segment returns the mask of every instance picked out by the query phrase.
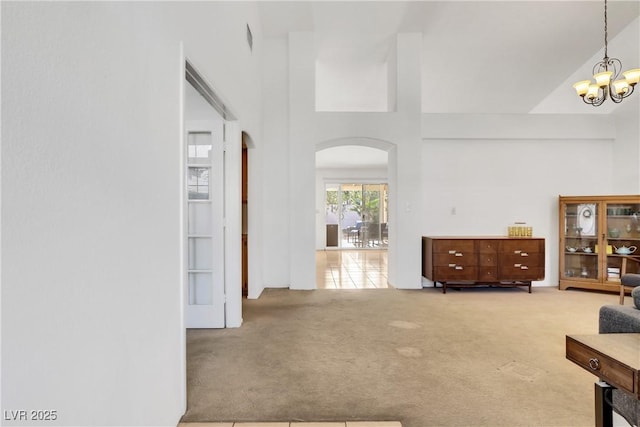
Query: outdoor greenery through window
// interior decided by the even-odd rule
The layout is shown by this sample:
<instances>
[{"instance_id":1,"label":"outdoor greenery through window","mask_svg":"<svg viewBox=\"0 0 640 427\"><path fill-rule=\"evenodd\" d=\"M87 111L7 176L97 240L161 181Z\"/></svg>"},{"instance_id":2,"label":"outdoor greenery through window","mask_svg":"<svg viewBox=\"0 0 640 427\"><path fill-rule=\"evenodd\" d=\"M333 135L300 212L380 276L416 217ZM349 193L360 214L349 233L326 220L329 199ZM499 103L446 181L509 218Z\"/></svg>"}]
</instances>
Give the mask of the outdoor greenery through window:
<instances>
[{"instance_id":1,"label":"outdoor greenery through window","mask_svg":"<svg viewBox=\"0 0 640 427\"><path fill-rule=\"evenodd\" d=\"M349 183L343 184L326 184L326 213L327 235L327 246L337 246L343 248L379 248L388 246L388 187L386 183L369 184Z\"/></svg>"}]
</instances>

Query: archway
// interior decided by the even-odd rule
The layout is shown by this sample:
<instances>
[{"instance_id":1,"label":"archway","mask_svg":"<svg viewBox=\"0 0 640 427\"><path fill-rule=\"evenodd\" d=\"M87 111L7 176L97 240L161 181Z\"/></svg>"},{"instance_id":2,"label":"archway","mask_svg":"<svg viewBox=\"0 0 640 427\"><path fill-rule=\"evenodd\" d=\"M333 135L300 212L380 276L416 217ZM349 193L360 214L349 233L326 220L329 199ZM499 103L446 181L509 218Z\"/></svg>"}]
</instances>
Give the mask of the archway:
<instances>
[{"instance_id":1,"label":"archway","mask_svg":"<svg viewBox=\"0 0 640 427\"><path fill-rule=\"evenodd\" d=\"M316 146L315 192L316 200L316 287L331 287L329 268L325 261L329 261L334 269L346 258L352 267L360 263L352 259L358 257L373 259L369 263L381 263L385 274L384 286L374 287L386 287L387 259L387 248L390 243L389 232L393 219L389 217L390 205L395 200L391 194L395 184L395 144L378 138L362 137L344 137L318 142ZM319 280L321 276L330 281ZM334 280L346 280L342 277ZM363 283L363 287L372 287ZM341 287L338 282L336 287Z\"/></svg>"}]
</instances>

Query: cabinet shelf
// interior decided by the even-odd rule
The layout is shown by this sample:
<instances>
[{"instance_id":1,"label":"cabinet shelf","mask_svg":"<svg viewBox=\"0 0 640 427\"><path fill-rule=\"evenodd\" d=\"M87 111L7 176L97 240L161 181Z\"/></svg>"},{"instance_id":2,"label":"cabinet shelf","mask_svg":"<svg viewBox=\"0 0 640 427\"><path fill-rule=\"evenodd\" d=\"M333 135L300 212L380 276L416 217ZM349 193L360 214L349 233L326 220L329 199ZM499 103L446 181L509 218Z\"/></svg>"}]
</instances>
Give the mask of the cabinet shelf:
<instances>
[{"instance_id":1,"label":"cabinet shelf","mask_svg":"<svg viewBox=\"0 0 640 427\"><path fill-rule=\"evenodd\" d=\"M598 254L597 253L579 252L575 252L565 251L566 256L567 255L574 256L598 256Z\"/></svg>"}]
</instances>

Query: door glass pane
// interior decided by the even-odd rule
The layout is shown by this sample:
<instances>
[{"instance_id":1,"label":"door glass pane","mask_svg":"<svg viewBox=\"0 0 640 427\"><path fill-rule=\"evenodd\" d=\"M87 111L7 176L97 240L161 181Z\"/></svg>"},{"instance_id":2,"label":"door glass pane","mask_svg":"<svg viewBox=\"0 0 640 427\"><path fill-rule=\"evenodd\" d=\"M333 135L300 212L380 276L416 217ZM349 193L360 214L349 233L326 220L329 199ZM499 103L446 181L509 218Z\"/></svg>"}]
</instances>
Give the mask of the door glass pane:
<instances>
[{"instance_id":1,"label":"door glass pane","mask_svg":"<svg viewBox=\"0 0 640 427\"><path fill-rule=\"evenodd\" d=\"M628 203L606 205L607 243L606 251L607 255L607 279L610 281L618 281L623 273L636 273L640 272L640 253L638 249L640 242L640 204Z\"/></svg>"},{"instance_id":2,"label":"door glass pane","mask_svg":"<svg viewBox=\"0 0 640 427\"><path fill-rule=\"evenodd\" d=\"M338 200L339 193L337 185L330 184L326 186L325 197L325 213L326 235L326 247L337 247L339 244L339 216L340 216Z\"/></svg>"},{"instance_id":3,"label":"door glass pane","mask_svg":"<svg viewBox=\"0 0 640 427\"><path fill-rule=\"evenodd\" d=\"M198 238L190 237L188 240L188 268L191 270L208 270L212 268L212 238Z\"/></svg>"},{"instance_id":4,"label":"door glass pane","mask_svg":"<svg viewBox=\"0 0 640 427\"><path fill-rule=\"evenodd\" d=\"M188 206L188 235L210 235L212 232L212 228L211 224L212 220L211 205L210 203L190 203Z\"/></svg>"},{"instance_id":5,"label":"door glass pane","mask_svg":"<svg viewBox=\"0 0 640 427\"><path fill-rule=\"evenodd\" d=\"M380 220L381 190L381 186L378 184L368 184L363 186L363 209L364 233L365 245L368 247L379 247L381 240Z\"/></svg>"},{"instance_id":6,"label":"door glass pane","mask_svg":"<svg viewBox=\"0 0 640 427\"><path fill-rule=\"evenodd\" d=\"M565 269L563 273L565 277L577 277L587 279L598 279L598 253L601 248L598 248L598 225L597 214L598 210L596 204L567 204L565 208L564 219L565 217L565 246L564 251L565 263L564 261Z\"/></svg>"},{"instance_id":7,"label":"door glass pane","mask_svg":"<svg viewBox=\"0 0 640 427\"><path fill-rule=\"evenodd\" d=\"M362 229L363 225L362 216L362 184L341 184L340 188L341 190L340 194L342 206L341 207L341 229L344 229L343 233L347 235L347 240L343 246L348 247L362 247L364 242Z\"/></svg>"},{"instance_id":8,"label":"door glass pane","mask_svg":"<svg viewBox=\"0 0 640 427\"><path fill-rule=\"evenodd\" d=\"M188 273L189 289L188 301L190 305L211 305L213 301L212 284L212 273Z\"/></svg>"}]
</instances>

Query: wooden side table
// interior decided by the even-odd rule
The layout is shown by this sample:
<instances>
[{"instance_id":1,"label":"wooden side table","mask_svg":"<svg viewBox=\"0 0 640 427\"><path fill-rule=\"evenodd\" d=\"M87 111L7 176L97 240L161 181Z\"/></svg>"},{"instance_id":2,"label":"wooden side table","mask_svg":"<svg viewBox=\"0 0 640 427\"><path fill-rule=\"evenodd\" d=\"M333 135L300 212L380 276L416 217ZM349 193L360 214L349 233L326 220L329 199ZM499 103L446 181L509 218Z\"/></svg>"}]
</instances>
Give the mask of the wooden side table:
<instances>
[{"instance_id":1,"label":"wooden side table","mask_svg":"<svg viewBox=\"0 0 640 427\"><path fill-rule=\"evenodd\" d=\"M640 333L615 334L566 335L566 358L599 377L600 381L595 384L596 418L596 427L612 427L612 410L609 399L604 397L611 387L626 391L640 400Z\"/></svg>"}]
</instances>

